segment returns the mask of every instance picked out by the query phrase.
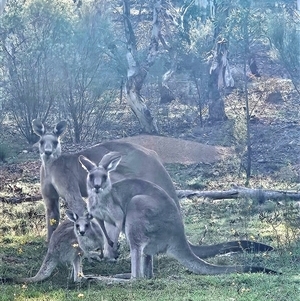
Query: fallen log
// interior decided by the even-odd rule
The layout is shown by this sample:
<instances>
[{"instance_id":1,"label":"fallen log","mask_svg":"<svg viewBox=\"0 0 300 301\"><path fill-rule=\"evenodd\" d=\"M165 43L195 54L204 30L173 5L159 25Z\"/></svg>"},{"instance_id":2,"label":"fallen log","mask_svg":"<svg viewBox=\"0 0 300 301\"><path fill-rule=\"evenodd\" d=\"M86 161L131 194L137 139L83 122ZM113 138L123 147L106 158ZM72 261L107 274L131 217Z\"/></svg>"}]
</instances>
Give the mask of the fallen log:
<instances>
[{"instance_id":1,"label":"fallen log","mask_svg":"<svg viewBox=\"0 0 300 301\"><path fill-rule=\"evenodd\" d=\"M179 199L193 197L193 196L206 198L215 200L216 199L228 199L247 198L255 200L261 204L268 200L279 201L285 200L300 201L300 193L294 191L274 190L268 190L260 188L256 189L257 188L248 188L234 185L231 190L223 191L210 191L188 190L176 190Z\"/></svg>"},{"instance_id":2,"label":"fallen log","mask_svg":"<svg viewBox=\"0 0 300 301\"><path fill-rule=\"evenodd\" d=\"M18 195L20 196L10 197L0 197L0 202L11 204L19 204L25 202L33 202L37 201L42 200L42 195L36 195L32 196L26 195Z\"/></svg>"},{"instance_id":3,"label":"fallen log","mask_svg":"<svg viewBox=\"0 0 300 301\"><path fill-rule=\"evenodd\" d=\"M176 190L177 195L179 199L195 197L201 197L210 199L214 200L221 199L230 199L247 198L255 200L261 204L268 200L278 201L287 200L296 201L300 201L300 193L297 191L271 190L268 190L260 188L248 188L234 185L231 190L219 191L211 191L189 190ZM37 201L42 200L42 196L39 194L32 196L27 195L23 195L12 197L0 197L0 202L11 204L18 204L24 202L33 202Z\"/></svg>"}]
</instances>

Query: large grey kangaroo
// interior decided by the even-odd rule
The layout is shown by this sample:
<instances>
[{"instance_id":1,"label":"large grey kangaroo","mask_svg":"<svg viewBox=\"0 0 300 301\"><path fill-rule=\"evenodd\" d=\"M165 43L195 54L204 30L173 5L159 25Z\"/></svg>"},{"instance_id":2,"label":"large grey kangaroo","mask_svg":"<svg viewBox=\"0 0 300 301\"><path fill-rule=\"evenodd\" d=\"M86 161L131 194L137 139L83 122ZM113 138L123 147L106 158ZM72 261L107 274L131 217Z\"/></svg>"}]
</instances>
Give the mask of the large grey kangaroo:
<instances>
[{"instance_id":1,"label":"large grey kangaroo","mask_svg":"<svg viewBox=\"0 0 300 301\"><path fill-rule=\"evenodd\" d=\"M61 154L61 149L60 138L65 132L67 125L66 121L61 121L55 125L52 131L48 131L42 122L34 120L32 124L34 132L40 137L39 144L39 150L42 163L40 171L41 192L45 203L47 228L48 233L47 237L49 242L52 233L58 225L60 217L59 208L59 197L65 200L68 208L79 215L85 210L86 204L81 197L87 197L86 180L86 172L81 166L78 160L79 155L83 155L91 160L98 163L104 155L112 151L117 151L122 155L122 159L115 170L110 175L110 179L113 183L120 180L128 178L137 178L155 183L163 189L175 202L178 209L180 209L179 201L177 197L175 188L169 175L155 152L140 146L128 143L112 141L98 144L92 147L73 154ZM272 247L260 243L244 240L221 243L216 245L202 246L197 246L189 244L195 254L201 258L205 258L228 252L255 251L253 252L272 250ZM104 251L104 256L113 259L116 255L116 250L119 233L119 229L107 223L106 228L108 233L114 244L114 248L110 247L109 243L105 240Z\"/></svg>"},{"instance_id":2,"label":"large grey kangaroo","mask_svg":"<svg viewBox=\"0 0 300 301\"><path fill-rule=\"evenodd\" d=\"M2 280L6 282L25 283L33 283L42 281L50 277L53 271L59 263L65 264L72 264L73 268L72 271L74 282L78 282L84 277L82 269L82 258L86 256L88 258L100 259L101 256L94 251L98 249L103 250L103 235L101 229L100 230L93 224L97 222L91 220L90 215L84 215L84 216L73 218L72 221L66 220L57 227L50 239L47 252L42 264L39 270L35 276L27 278L19 278L15 279L11 278L2 278ZM80 229L81 234L79 235L76 229Z\"/></svg>"},{"instance_id":3,"label":"large grey kangaroo","mask_svg":"<svg viewBox=\"0 0 300 301\"><path fill-rule=\"evenodd\" d=\"M87 178L88 202L87 204L88 210L96 219L105 221L114 225L125 233L128 242L130 247L131 265L131 278L149 278L153 277L153 256L159 253L166 253L176 259L187 268L191 271L197 274L224 274L236 272L259 272L276 273L263 267L239 266L219 266L208 263L196 256L193 252L188 242L184 231L184 227L180 211L176 203L162 188L155 184L141 179L126 179L112 183L110 179L110 173L116 169L122 158L120 154L116 152L111 152L103 157L98 166L93 162L83 156L79 156L79 160L88 173Z\"/></svg>"}]
</instances>

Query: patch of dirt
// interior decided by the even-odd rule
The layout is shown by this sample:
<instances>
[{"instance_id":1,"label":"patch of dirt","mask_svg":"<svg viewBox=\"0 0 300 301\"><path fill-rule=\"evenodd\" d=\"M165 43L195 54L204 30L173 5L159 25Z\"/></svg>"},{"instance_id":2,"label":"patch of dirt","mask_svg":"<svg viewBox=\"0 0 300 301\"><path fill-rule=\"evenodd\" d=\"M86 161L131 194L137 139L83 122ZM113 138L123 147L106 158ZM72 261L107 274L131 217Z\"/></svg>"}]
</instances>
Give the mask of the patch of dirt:
<instances>
[{"instance_id":1,"label":"patch of dirt","mask_svg":"<svg viewBox=\"0 0 300 301\"><path fill-rule=\"evenodd\" d=\"M116 140L128 142L140 145L149 149L154 150L158 154L161 159L163 163L178 163L182 164L207 163L212 163L216 162L220 160L226 160L230 156L234 154L233 148L227 147L208 145L201 143L177 138L149 135L140 135L136 136L123 138Z\"/></svg>"}]
</instances>

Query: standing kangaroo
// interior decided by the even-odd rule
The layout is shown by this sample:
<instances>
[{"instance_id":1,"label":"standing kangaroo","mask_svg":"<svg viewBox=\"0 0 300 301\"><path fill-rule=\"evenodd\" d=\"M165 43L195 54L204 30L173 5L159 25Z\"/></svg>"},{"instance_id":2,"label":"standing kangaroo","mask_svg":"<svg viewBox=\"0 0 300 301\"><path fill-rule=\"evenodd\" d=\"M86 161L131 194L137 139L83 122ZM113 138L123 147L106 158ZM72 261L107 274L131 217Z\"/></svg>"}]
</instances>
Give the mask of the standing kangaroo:
<instances>
[{"instance_id":1,"label":"standing kangaroo","mask_svg":"<svg viewBox=\"0 0 300 301\"><path fill-rule=\"evenodd\" d=\"M80 216L87 206L81 197L87 197L86 180L86 172L78 161L78 157L82 155L95 162L99 162L104 155L112 151L117 151L122 155L122 159L115 170L110 175L110 179L112 183L127 178L137 178L155 183L163 189L175 202L178 209L180 209L179 201L177 197L175 188L169 175L155 152L140 146L128 143L114 141L102 143L74 154L61 154L61 149L60 138L65 132L67 124L64 120L57 123L52 131L47 131L43 123L35 119L32 124L34 132L40 137L39 144L39 151L42 162L40 172L41 191L44 201L46 210L47 236L48 242L52 234L58 225L60 217L59 206L59 197L65 200L68 208ZM260 243L243 240L241 241L234 241L206 246L197 246L190 244L193 252L198 256L202 258L210 257L222 253L237 251L265 251L272 250L272 247ZM106 228L109 235L114 244L113 248L109 245L109 241L104 240L104 256L111 259L116 257L116 251L119 234L119 229L107 223Z\"/></svg>"},{"instance_id":2,"label":"standing kangaroo","mask_svg":"<svg viewBox=\"0 0 300 301\"><path fill-rule=\"evenodd\" d=\"M184 227L180 211L174 200L160 187L153 183L140 179L126 179L113 183L110 181L110 173L116 169L121 160L121 155L115 152L111 152L103 157L98 166L93 162L81 155L79 159L83 167L87 170L88 210L96 219L105 221L114 225L125 233L128 242L130 247L131 265L131 278L149 278L153 277L153 256L158 253L166 253L176 259L187 268L191 271L197 274L224 274L236 272L259 272L276 273L263 267L239 266L219 266L208 263L196 256L193 252L188 242L184 231Z\"/></svg>"}]
</instances>

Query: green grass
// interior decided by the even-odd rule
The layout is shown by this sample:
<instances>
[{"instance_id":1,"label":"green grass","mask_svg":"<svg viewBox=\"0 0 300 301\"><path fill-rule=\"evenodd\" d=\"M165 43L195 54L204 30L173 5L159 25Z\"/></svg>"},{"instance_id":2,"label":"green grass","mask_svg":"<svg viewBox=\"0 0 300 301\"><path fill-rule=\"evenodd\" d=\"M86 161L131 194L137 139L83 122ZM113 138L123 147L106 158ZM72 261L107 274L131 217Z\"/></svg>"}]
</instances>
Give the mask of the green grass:
<instances>
[{"instance_id":1,"label":"green grass","mask_svg":"<svg viewBox=\"0 0 300 301\"><path fill-rule=\"evenodd\" d=\"M198 243L200 239L204 244L247 238L270 244L278 248L275 252L260 254L237 254L209 259L209 262L224 265L229 264L236 265L241 264L262 265L280 271L283 275L249 274L238 274L214 276L193 275L173 259L162 255L156 258L154 264L155 279L119 284L106 284L94 281L86 283L74 284L69 278L69 269L64 266L56 268L52 276L42 283L28 284L0 284L0 301L20 300L101 300L105 301L124 300L152 300L193 301L198 300L213 301L255 300L259 301L268 300L300 300L300 278L299 274L300 264L300 246L297 239L299 233L297 228L286 220L288 206L271 211L262 219L259 206L252 206L250 201L241 200L206 201L199 199L181 201L186 228L186 232L189 238L193 243ZM0 275L8 277L33 276L39 268L46 252L47 248L44 238L45 234L44 226L40 215L31 215L34 206L40 212L42 203L13 205L2 204L0 213L7 226L1 228L0 245L0 256L1 260ZM86 274L96 274L107 275L130 271L130 261L128 257L128 248L123 237L121 244L121 256L117 263L100 263L90 264L84 261L84 270ZM8 217L13 215L13 220Z\"/></svg>"}]
</instances>

